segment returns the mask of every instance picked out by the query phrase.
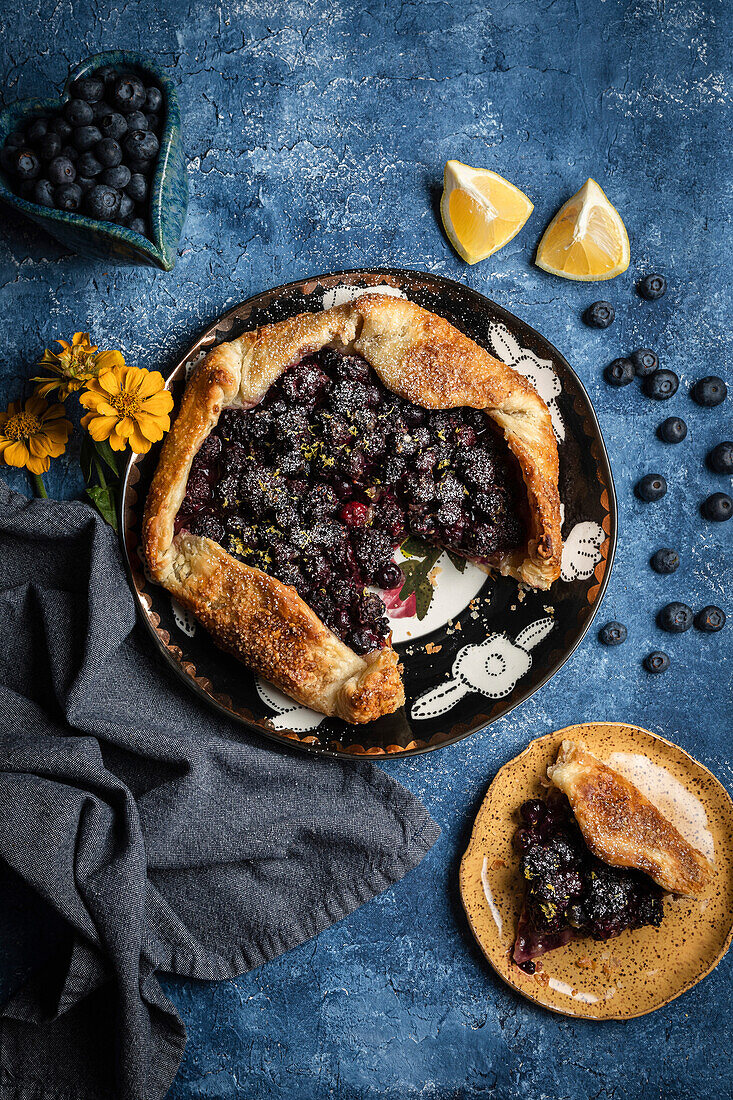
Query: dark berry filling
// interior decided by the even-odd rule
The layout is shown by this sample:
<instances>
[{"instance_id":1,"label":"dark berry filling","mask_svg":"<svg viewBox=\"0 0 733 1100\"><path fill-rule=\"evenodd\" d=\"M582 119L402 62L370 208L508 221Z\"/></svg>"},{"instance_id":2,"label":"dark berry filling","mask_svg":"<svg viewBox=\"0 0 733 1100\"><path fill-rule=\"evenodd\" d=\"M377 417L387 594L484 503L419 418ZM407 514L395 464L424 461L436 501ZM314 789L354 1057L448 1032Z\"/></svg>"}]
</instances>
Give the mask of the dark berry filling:
<instances>
[{"instance_id":1,"label":"dark berry filling","mask_svg":"<svg viewBox=\"0 0 733 1100\"><path fill-rule=\"evenodd\" d=\"M551 790L545 800L530 800L521 806L522 824L514 835L514 846L521 854L521 871L527 888L513 952L514 961L529 973L535 972L531 960L572 940L587 935L602 941L616 936L625 930L650 925L658 927L663 917L663 892L650 878L638 872L613 868L592 855L585 843L566 797L559 791Z\"/></svg>"},{"instance_id":2,"label":"dark berry filling","mask_svg":"<svg viewBox=\"0 0 733 1100\"><path fill-rule=\"evenodd\" d=\"M389 392L365 360L328 348L288 368L255 409L224 409L217 426L194 458L176 528L215 539L232 555L294 587L330 629L360 654L381 646L390 632L383 602L365 586L393 589L401 584L402 574L392 555L408 533L483 562L520 545L524 539L520 482L512 457L483 412L467 408L430 412Z\"/></svg>"}]
</instances>

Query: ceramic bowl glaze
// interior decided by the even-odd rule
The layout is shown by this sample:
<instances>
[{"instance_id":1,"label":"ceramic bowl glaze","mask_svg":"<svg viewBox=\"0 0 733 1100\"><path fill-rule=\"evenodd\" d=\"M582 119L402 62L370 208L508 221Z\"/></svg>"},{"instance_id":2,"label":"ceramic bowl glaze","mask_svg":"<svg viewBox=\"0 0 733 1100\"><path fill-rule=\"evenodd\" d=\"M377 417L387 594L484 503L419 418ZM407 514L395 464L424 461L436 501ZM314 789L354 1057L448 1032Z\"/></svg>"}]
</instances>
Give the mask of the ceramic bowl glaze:
<instances>
[{"instance_id":1,"label":"ceramic bowl glaze","mask_svg":"<svg viewBox=\"0 0 733 1100\"><path fill-rule=\"evenodd\" d=\"M597 1020L622 1020L644 1015L666 1005L710 973L728 949L733 933L733 800L719 781L702 765L677 746L648 731L622 723L591 723L573 726L532 741L524 752L499 770L481 806L460 869L460 890L468 921L487 960L502 979L527 998L561 1014ZM583 742L592 752L635 784L693 845L714 861L716 872L701 898L665 898L663 919L659 929L647 926L602 942L585 937L541 956L535 975L525 974L510 958L523 897L518 858L511 841L519 823L518 810L524 800L542 796L548 765L554 761L563 738Z\"/></svg>"},{"instance_id":2,"label":"ceramic bowl glaze","mask_svg":"<svg viewBox=\"0 0 733 1100\"><path fill-rule=\"evenodd\" d=\"M142 619L167 663L206 703L267 736L311 752L341 755L409 755L435 749L486 727L539 689L564 663L584 636L598 607L610 573L616 537L616 505L610 469L596 417L582 385L561 354L540 335L493 301L458 283L426 273L383 269L323 275L267 291L227 312L197 339L170 374L168 384L178 402L190 370L215 344L236 338L243 331L304 312L317 311L357 296L367 287L405 296L445 318L532 381L549 406L559 447L564 549L562 578L547 592L522 590L512 578L487 576L473 564L459 571L444 553L430 574L434 590L427 616L391 619L393 642L404 667L406 705L397 713L358 727L327 718L291 701L217 648L197 622L146 577L139 551L140 522L147 490L161 448L129 463L124 488L124 545L129 574Z\"/></svg>"},{"instance_id":3,"label":"ceramic bowl glaze","mask_svg":"<svg viewBox=\"0 0 733 1100\"><path fill-rule=\"evenodd\" d=\"M107 65L128 69L159 85L164 97L164 125L156 170L151 182L149 219L153 240L117 224L97 220L78 214L49 209L21 198L13 192L6 174L0 170L0 199L47 231L66 247L85 257L120 263L145 265L171 270L176 262L178 246L186 214L188 201L188 177L181 136L181 118L175 86L168 76L145 54L129 51L110 51L89 57L71 71L59 99L28 99L17 102L0 113L0 148L4 144L6 137L28 119L43 113L59 109L70 97L69 86L75 80Z\"/></svg>"}]
</instances>

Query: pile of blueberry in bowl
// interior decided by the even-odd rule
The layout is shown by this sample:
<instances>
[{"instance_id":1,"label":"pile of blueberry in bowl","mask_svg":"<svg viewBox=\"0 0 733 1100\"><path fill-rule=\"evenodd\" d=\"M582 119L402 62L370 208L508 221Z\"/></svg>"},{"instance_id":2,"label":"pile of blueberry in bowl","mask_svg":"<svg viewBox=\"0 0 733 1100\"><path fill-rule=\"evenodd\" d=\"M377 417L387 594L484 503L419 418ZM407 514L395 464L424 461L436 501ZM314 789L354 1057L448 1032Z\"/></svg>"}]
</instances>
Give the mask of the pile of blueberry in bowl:
<instances>
[{"instance_id":1,"label":"pile of blueberry in bowl","mask_svg":"<svg viewBox=\"0 0 733 1100\"><path fill-rule=\"evenodd\" d=\"M168 270L172 266L187 204L186 168L180 141L180 119L174 90L168 78L140 54L110 53L87 60L71 74L60 101L31 101L14 105L0 116L0 196L41 224L63 242L83 254L153 263Z\"/></svg>"}]
</instances>

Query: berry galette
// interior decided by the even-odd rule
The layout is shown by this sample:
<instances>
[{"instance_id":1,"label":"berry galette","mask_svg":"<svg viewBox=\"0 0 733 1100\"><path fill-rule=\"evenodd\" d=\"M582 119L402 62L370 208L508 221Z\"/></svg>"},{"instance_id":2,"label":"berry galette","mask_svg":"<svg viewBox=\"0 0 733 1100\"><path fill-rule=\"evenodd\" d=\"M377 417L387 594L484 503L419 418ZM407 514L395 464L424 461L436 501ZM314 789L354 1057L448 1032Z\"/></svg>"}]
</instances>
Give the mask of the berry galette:
<instances>
[{"instance_id":1,"label":"berry galette","mask_svg":"<svg viewBox=\"0 0 733 1100\"><path fill-rule=\"evenodd\" d=\"M302 704L352 722L366 722L400 708L405 698L384 604L376 590L401 590L403 578L393 552L410 534L535 588L547 589L559 576L561 549L557 448L547 407L525 378L493 357L443 319L406 300L367 293L352 303L265 326L211 351L188 382L177 418L165 442L145 507L144 548L152 576L198 618L216 642Z\"/></svg>"},{"instance_id":2,"label":"berry galette","mask_svg":"<svg viewBox=\"0 0 733 1100\"><path fill-rule=\"evenodd\" d=\"M626 930L662 923L664 893L682 896L700 895L709 882L714 869L706 857L685 840L668 819L626 778L600 761L582 745L563 740L556 762L547 771L552 784L545 799L532 799L521 806L522 824L514 836L514 846L521 854L521 870L525 883L525 897L513 951L513 960L529 974L535 971L534 959L583 935L604 941Z\"/></svg>"}]
</instances>

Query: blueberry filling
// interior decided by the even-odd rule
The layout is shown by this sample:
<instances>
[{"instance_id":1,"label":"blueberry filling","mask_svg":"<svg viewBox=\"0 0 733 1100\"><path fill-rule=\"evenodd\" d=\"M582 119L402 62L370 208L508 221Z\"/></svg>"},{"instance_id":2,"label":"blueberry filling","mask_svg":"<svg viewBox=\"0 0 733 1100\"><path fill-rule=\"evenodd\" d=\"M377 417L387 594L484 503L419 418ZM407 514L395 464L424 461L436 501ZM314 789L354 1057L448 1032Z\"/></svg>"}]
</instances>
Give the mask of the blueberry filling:
<instances>
[{"instance_id":1,"label":"blueberry filling","mask_svg":"<svg viewBox=\"0 0 733 1100\"><path fill-rule=\"evenodd\" d=\"M545 800L530 800L521 806L522 824L514 835L514 846L521 854L521 871L526 887L524 906L519 921L512 959L529 974L535 971L534 958L585 935L601 941L617 936L626 929L636 929L646 925L659 926L663 916L663 892L650 878L636 871L613 868L592 855L585 843L566 796L552 789Z\"/></svg>"},{"instance_id":2,"label":"blueberry filling","mask_svg":"<svg viewBox=\"0 0 733 1100\"><path fill-rule=\"evenodd\" d=\"M218 541L230 554L292 586L335 634L361 654L382 646L390 630L383 603L366 585L390 590L402 584L402 574L392 555L409 533L482 562L519 546L525 539L519 476L510 454L484 412L466 408L432 411L403 400L387 389L364 359L327 348L287 369L258 406L249 410L227 408L194 459L175 527Z\"/></svg>"}]
</instances>

